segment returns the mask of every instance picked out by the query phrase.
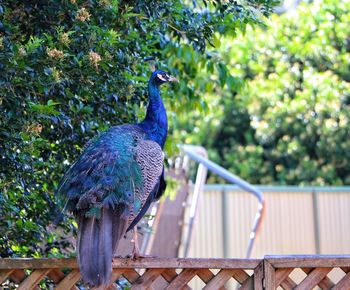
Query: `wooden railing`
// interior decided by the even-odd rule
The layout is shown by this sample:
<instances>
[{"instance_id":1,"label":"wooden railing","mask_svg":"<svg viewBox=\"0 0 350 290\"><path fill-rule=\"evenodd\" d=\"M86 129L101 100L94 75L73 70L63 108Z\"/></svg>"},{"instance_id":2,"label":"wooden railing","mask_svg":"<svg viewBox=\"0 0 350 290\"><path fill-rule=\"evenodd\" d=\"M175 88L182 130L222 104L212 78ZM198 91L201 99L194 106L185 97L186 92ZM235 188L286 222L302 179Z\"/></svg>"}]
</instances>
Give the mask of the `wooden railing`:
<instances>
[{"instance_id":1,"label":"wooden railing","mask_svg":"<svg viewBox=\"0 0 350 290\"><path fill-rule=\"evenodd\" d=\"M350 256L267 256L263 259L212 259L146 258L134 261L129 259L114 259L113 264L113 271L111 283L106 289L122 289L126 288L137 289L191 289L189 283L195 279L200 279L204 289L226 289L225 285L231 280L237 281L239 289L278 289L312 289L317 286L323 289L350 289ZM64 290L75 289L82 285L79 270L75 259L0 259L0 289L60 289ZM305 277L299 281L293 277L297 268ZM336 282L327 275L338 270Z\"/></svg>"}]
</instances>

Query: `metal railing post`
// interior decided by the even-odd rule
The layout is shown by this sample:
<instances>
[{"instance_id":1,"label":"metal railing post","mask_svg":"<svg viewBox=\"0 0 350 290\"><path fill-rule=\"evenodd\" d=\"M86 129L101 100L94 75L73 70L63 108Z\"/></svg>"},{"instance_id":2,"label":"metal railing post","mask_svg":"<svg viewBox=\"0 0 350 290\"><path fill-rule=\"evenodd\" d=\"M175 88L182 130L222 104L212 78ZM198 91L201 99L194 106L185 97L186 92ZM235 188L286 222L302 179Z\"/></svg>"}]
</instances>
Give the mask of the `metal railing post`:
<instances>
[{"instance_id":1,"label":"metal railing post","mask_svg":"<svg viewBox=\"0 0 350 290\"><path fill-rule=\"evenodd\" d=\"M316 190L314 188L312 191L312 197L313 213L314 227L315 245L316 254L320 254L321 253L320 240L320 230L319 219L318 200L318 194Z\"/></svg>"},{"instance_id":2,"label":"metal railing post","mask_svg":"<svg viewBox=\"0 0 350 290\"><path fill-rule=\"evenodd\" d=\"M258 200L258 208L253 225L249 240L248 247L246 254L246 258L250 257L257 234L261 227L264 214L265 210L265 205L262 192L258 189L252 185L245 181L239 177L233 174L221 166L213 162L197 153L196 152L200 147L202 150L206 150L200 146L186 145L182 145L181 147L185 153L187 155L193 160L205 166L209 170L217 174L228 181L235 184L244 190L248 192L253 194ZM188 235L186 243L186 249L188 250L191 235ZM189 234L191 234L193 222L190 225ZM187 253L185 249L185 258ZM194 220L194 215L192 220ZM196 204L197 207L197 201Z\"/></svg>"}]
</instances>

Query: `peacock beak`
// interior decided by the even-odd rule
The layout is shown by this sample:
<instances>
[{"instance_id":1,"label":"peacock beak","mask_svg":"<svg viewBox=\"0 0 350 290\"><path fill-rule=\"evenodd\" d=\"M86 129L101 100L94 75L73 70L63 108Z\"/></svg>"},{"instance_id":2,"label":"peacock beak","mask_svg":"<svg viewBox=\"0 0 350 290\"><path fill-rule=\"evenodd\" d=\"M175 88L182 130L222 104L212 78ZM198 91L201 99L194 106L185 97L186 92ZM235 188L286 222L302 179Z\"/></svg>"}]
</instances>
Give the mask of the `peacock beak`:
<instances>
[{"instance_id":1,"label":"peacock beak","mask_svg":"<svg viewBox=\"0 0 350 290\"><path fill-rule=\"evenodd\" d=\"M178 79L172 76L168 76L170 77L167 79L167 81L172 82L179 82Z\"/></svg>"}]
</instances>

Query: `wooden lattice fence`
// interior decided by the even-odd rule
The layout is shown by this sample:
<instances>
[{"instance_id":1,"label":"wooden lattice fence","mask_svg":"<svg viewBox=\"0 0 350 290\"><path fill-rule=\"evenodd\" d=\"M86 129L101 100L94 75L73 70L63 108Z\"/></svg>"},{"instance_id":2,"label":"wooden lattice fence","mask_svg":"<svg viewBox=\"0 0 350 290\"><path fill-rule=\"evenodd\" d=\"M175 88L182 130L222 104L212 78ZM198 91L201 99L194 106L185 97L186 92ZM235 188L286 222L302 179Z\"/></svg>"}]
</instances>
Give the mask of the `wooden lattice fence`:
<instances>
[{"instance_id":1,"label":"wooden lattice fence","mask_svg":"<svg viewBox=\"0 0 350 290\"><path fill-rule=\"evenodd\" d=\"M110 285L103 289L191 289L189 283L194 279L201 279L204 289L226 289L227 283L231 280L236 281L240 289L313 289L317 286L321 289L350 289L350 256L267 256L263 259L204 259L152 258L146 258L135 261L128 259L114 259L113 264L113 273ZM70 289L89 289L82 284L79 270L75 259L0 259L0 289L59 289L63 290ZM328 276L335 268L342 274L335 280ZM302 272L304 277L297 279L292 276L296 269Z\"/></svg>"},{"instance_id":2,"label":"wooden lattice fence","mask_svg":"<svg viewBox=\"0 0 350 290\"><path fill-rule=\"evenodd\" d=\"M306 289L304 290L313 289L350 290L350 256L331 256L327 255L317 256L312 256L308 255L306 256L265 256L264 262L264 285L266 289L277 289L277 287L281 287L283 289ZM292 278L296 271L299 271L299 275L303 274L301 281L297 281L301 279ZM336 279L330 277L331 271L336 278Z\"/></svg>"}]
</instances>

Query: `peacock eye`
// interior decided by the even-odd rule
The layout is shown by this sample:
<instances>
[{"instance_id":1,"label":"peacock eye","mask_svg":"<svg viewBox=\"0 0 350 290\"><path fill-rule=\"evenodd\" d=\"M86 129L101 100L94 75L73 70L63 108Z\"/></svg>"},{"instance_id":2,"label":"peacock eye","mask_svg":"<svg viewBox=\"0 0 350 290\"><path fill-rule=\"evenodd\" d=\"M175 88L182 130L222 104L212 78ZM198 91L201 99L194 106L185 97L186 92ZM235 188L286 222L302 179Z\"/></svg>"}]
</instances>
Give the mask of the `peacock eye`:
<instances>
[{"instance_id":1,"label":"peacock eye","mask_svg":"<svg viewBox=\"0 0 350 290\"><path fill-rule=\"evenodd\" d=\"M167 81L167 79L166 75L162 74L157 74L157 77L161 80L165 82Z\"/></svg>"}]
</instances>

